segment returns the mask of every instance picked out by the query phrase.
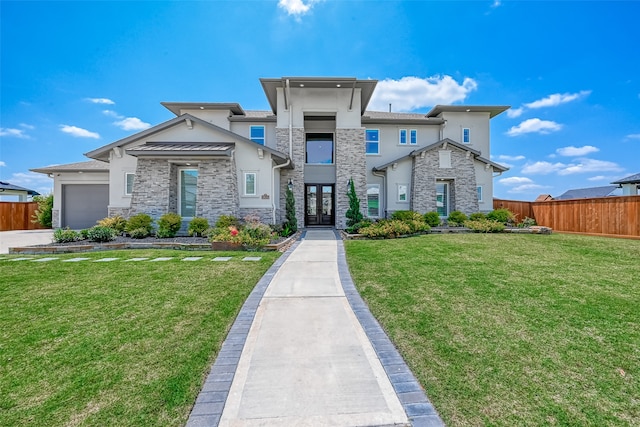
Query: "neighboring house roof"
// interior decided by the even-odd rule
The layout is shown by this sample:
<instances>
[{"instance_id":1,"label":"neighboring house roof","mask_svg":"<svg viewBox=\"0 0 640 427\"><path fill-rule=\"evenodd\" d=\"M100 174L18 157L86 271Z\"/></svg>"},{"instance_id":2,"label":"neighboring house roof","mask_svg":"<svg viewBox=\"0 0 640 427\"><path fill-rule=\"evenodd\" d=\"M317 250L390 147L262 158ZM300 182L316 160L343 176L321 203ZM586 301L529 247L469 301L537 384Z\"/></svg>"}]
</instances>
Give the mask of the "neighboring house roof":
<instances>
[{"instance_id":1,"label":"neighboring house roof","mask_svg":"<svg viewBox=\"0 0 640 427\"><path fill-rule=\"evenodd\" d=\"M594 187L569 190L554 199L558 200L573 199L584 198L594 198L611 196L614 191L619 187L615 185L610 185L608 186Z\"/></svg>"},{"instance_id":2,"label":"neighboring house roof","mask_svg":"<svg viewBox=\"0 0 640 427\"><path fill-rule=\"evenodd\" d=\"M32 190L6 182L0 181L0 194L9 192L14 193L18 193L23 192L31 196L39 195L41 194L37 192L33 190Z\"/></svg>"},{"instance_id":3,"label":"neighboring house roof","mask_svg":"<svg viewBox=\"0 0 640 427\"><path fill-rule=\"evenodd\" d=\"M640 172L636 174L632 175L613 182L610 184L640 184Z\"/></svg>"},{"instance_id":4,"label":"neighboring house roof","mask_svg":"<svg viewBox=\"0 0 640 427\"><path fill-rule=\"evenodd\" d=\"M550 195L548 194L541 194L536 198L535 202L551 201L554 198Z\"/></svg>"},{"instance_id":5,"label":"neighboring house roof","mask_svg":"<svg viewBox=\"0 0 640 427\"><path fill-rule=\"evenodd\" d=\"M245 142L265 151L272 155L277 164L283 164L287 162L289 158L287 154L281 152L259 144L249 139L187 113L130 136L86 153L85 156L98 160L108 161L109 157L109 152L114 148L122 146L148 137L163 131L181 122L185 122L190 126L192 122L200 124L223 134L227 135L236 140Z\"/></svg>"},{"instance_id":6,"label":"neighboring house roof","mask_svg":"<svg viewBox=\"0 0 640 427\"><path fill-rule=\"evenodd\" d=\"M47 174L49 173L64 172L109 172L109 164L101 161L92 160L90 161L79 162L59 165L54 165L38 168L30 169L30 171Z\"/></svg>"},{"instance_id":7,"label":"neighboring house roof","mask_svg":"<svg viewBox=\"0 0 640 427\"><path fill-rule=\"evenodd\" d=\"M185 142L176 143L174 142L148 142L142 145L134 147L126 150L127 154L135 156L173 156L186 154L200 156L230 156L230 152L236 145L232 143L219 143Z\"/></svg>"},{"instance_id":8,"label":"neighboring house roof","mask_svg":"<svg viewBox=\"0 0 640 427\"><path fill-rule=\"evenodd\" d=\"M274 114L277 113L277 88L283 88L285 97L285 106L289 104L287 89L287 84L292 88L335 88L350 89L352 100L355 95L355 88L361 89L360 94L361 115L365 110L377 84L377 80L361 80L351 77L283 77L281 78L261 78L260 80L271 107Z\"/></svg>"},{"instance_id":9,"label":"neighboring house roof","mask_svg":"<svg viewBox=\"0 0 640 427\"><path fill-rule=\"evenodd\" d=\"M490 113L490 119L505 111L512 107L508 106L480 106L458 105L436 105L425 115L428 117L435 117L439 116L442 112L486 112Z\"/></svg>"},{"instance_id":10,"label":"neighboring house roof","mask_svg":"<svg viewBox=\"0 0 640 427\"><path fill-rule=\"evenodd\" d=\"M459 149L473 154L475 159L481 162L491 166L495 169L501 172L507 171L509 169L501 165L484 158L480 156L481 152L470 148L463 144L454 141L448 138L442 140L435 143L413 151L404 156L380 166L372 168L375 171L381 171L386 169L394 164L411 157L416 157L422 152L429 151L440 146L445 147L451 145Z\"/></svg>"}]
</instances>

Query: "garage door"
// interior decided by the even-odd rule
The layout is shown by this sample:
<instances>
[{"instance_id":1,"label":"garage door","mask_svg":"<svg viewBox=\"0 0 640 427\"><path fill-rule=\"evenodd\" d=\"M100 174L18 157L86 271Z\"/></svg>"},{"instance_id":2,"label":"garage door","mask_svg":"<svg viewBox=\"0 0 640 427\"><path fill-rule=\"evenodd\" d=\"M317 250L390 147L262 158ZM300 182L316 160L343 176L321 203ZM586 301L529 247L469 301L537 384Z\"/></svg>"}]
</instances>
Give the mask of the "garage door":
<instances>
[{"instance_id":1,"label":"garage door","mask_svg":"<svg viewBox=\"0 0 640 427\"><path fill-rule=\"evenodd\" d=\"M68 227L72 229L82 229L89 228L96 225L96 221L106 217L108 212L109 192L109 186L105 184L67 184L62 186L62 227Z\"/></svg>"}]
</instances>

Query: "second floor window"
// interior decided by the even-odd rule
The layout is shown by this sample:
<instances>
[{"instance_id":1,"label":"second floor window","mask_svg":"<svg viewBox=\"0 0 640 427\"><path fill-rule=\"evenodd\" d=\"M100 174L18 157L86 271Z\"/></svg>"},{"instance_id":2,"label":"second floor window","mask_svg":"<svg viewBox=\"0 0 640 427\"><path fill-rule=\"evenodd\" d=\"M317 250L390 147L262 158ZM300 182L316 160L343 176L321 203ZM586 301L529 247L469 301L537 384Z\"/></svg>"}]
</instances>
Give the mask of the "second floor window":
<instances>
[{"instance_id":1,"label":"second floor window","mask_svg":"<svg viewBox=\"0 0 640 427\"><path fill-rule=\"evenodd\" d=\"M407 130L405 129L400 129L399 134L399 144L404 145L408 144L407 143Z\"/></svg>"},{"instance_id":2,"label":"second floor window","mask_svg":"<svg viewBox=\"0 0 640 427\"><path fill-rule=\"evenodd\" d=\"M410 132L410 144L415 145L417 144L417 130L415 129L411 129Z\"/></svg>"},{"instance_id":3,"label":"second floor window","mask_svg":"<svg viewBox=\"0 0 640 427\"><path fill-rule=\"evenodd\" d=\"M462 131L462 141L467 144L470 143L470 129L468 128L463 128Z\"/></svg>"},{"instance_id":4,"label":"second floor window","mask_svg":"<svg viewBox=\"0 0 640 427\"><path fill-rule=\"evenodd\" d=\"M263 126L251 126L250 131L250 138L252 141L262 145L265 145L265 127Z\"/></svg>"},{"instance_id":5,"label":"second floor window","mask_svg":"<svg viewBox=\"0 0 640 427\"><path fill-rule=\"evenodd\" d=\"M379 154L379 130L375 129L366 129L365 134L366 154Z\"/></svg>"}]
</instances>

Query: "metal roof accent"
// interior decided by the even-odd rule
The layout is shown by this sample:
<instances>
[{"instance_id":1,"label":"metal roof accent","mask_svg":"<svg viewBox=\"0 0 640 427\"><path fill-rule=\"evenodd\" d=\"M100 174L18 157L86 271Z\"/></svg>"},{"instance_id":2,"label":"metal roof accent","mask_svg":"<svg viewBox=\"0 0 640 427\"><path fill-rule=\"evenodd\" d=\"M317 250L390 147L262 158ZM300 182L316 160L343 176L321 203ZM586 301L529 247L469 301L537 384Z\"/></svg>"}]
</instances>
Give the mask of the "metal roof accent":
<instances>
[{"instance_id":1,"label":"metal roof accent","mask_svg":"<svg viewBox=\"0 0 640 427\"><path fill-rule=\"evenodd\" d=\"M212 143L190 142L146 142L148 143L125 150L129 154L137 157L144 156L174 156L178 155L199 156L230 156L230 152L236 145L232 143Z\"/></svg>"}]
</instances>

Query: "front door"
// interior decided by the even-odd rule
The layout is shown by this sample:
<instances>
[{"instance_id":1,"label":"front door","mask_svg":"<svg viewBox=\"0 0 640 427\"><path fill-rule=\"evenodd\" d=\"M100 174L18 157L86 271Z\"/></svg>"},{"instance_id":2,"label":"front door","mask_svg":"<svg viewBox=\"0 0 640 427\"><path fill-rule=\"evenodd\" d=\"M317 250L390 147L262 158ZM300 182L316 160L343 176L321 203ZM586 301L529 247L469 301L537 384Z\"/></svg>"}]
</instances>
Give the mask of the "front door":
<instances>
[{"instance_id":1,"label":"front door","mask_svg":"<svg viewBox=\"0 0 640 427\"><path fill-rule=\"evenodd\" d=\"M334 185L310 184L306 184L305 211L305 226L324 225L334 225Z\"/></svg>"}]
</instances>

